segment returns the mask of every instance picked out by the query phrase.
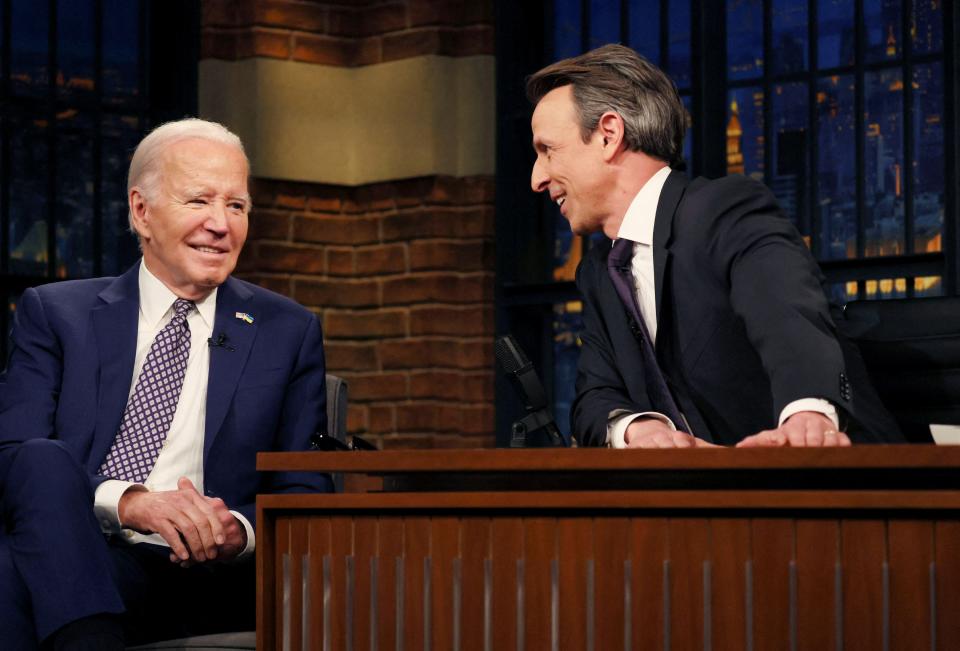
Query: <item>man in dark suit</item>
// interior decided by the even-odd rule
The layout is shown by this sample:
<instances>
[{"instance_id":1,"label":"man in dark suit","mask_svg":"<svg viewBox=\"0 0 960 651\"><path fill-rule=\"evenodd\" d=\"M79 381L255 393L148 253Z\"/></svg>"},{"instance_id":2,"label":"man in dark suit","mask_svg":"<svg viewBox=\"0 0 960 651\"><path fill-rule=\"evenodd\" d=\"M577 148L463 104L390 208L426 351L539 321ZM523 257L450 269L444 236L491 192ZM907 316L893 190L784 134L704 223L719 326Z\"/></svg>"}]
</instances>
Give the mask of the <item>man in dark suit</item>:
<instances>
[{"instance_id":1,"label":"man in dark suit","mask_svg":"<svg viewBox=\"0 0 960 651\"><path fill-rule=\"evenodd\" d=\"M247 185L249 165L239 139L219 124L192 119L161 125L140 143L131 162L128 184L131 227L140 239L143 260L120 277L63 282L26 290L16 313L12 352L0 389L0 646L13 649L122 649L126 642L253 627L255 585L253 570L255 495L261 492L331 491L329 477L306 473L257 474L254 457L259 450L307 450L312 433L326 429L324 365L321 328L315 315L286 298L230 277L246 237L251 203Z\"/></svg>"},{"instance_id":2,"label":"man in dark suit","mask_svg":"<svg viewBox=\"0 0 960 651\"><path fill-rule=\"evenodd\" d=\"M584 327L572 426L582 444L621 447L686 447L716 445L836 446L856 441L900 440L897 426L878 401L856 351L838 336L822 287L822 277L804 242L763 185L739 176L692 182L669 166L682 164L682 144L688 118L674 86L664 73L625 46L610 45L549 66L528 79L527 93L535 107L532 120L533 144L537 154L531 181L534 191L549 193L576 234L602 231L615 244L594 247L578 268L577 282L584 299Z\"/></svg>"}]
</instances>

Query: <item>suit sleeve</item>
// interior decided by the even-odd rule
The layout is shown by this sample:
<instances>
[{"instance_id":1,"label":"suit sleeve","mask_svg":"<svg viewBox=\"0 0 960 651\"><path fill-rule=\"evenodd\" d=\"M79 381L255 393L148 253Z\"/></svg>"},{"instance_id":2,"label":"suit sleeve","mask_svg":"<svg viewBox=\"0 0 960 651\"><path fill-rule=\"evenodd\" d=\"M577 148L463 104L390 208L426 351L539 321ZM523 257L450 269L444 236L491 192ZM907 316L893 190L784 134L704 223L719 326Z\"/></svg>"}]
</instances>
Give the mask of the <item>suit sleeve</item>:
<instances>
[{"instance_id":1,"label":"suit sleeve","mask_svg":"<svg viewBox=\"0 0 960 651\"><path fill-rule=\"evenodd\" d=\"M37 438L49 438L53 436L56 407L62 380L62 350L58 339L51 327L37 289L30 288L24 292L14 316L14 323L11 334L11 351L6 370L0 379L0 446Z\"/></svg>"},{"instance_id":2,"label":"suit sleeve","mask_svg":"<svg viewBox=\"0 0 960 651\"><path fill-rule=\"evenodd\" d=\"M629 391L615 361L615 353L608 324L599 308L598 291L600 282L599 273L607 273L592 255L583 261L577 271L577 284L583 298L583 314L584 326L581 336L581 348L576 381L576 395L571 411L572 432L582 446L604 446L607 442L607 423L611 417L622 414L648 412L655 411L646 396L646 389L633 381ZM642 378L642 371L637 368L637 376Z\"/></svg>"},{"instance_id":3,"label":"suit sleeve","mask_svg":"<svg viewBox=\"0 0 960 651\"><path fill-rule=\"evenodd\" d=\"M748 337L760 358L771 384L775 420L786 405L795 400L813 397L826 399L844 411L853 407L841 387L845 377L844 359L823 289L820 271L796 229L783 215L769 190L760 184L738 177L729 177L716 185L692 211L699 214L711 207L718 216L707 231L708 236L703 244L716 267L715 271L728 285L732 308L743 320Z\"/></svg>"},{"instance_id":4,"label":"suit sleeve","mask_svg":"<svg viewBox=\"0 0 960 651\"><path fill-rule=\"evenodd\" d=\"M280 414L280 419L272 451L305 451L310 449L311 437L318 431L325 432L327 428L325 366L321 326L316 316L311 314L299 347L296 363L287 386ZM332 492L333 485L329 475L315 472L267 472L260 492L279 493ZM252 525L256 523L255 502L229 506L243 514Z\"/></svg>"}]
</instances>

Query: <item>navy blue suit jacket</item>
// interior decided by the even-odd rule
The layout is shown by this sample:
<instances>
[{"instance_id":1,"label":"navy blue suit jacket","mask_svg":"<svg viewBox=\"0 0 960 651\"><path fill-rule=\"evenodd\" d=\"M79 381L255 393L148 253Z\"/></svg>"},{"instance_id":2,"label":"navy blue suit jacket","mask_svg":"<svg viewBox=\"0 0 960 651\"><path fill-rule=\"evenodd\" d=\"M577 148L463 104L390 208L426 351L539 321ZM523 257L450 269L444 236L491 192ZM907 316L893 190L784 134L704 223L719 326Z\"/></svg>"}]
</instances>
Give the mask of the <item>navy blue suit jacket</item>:
<instances>
[{"instance_id":1,"label":"navy blue suit jacket","mask_svg":"<svg viewBox=\"0 0 960 651\"><path fill-rule=\"evenodd\" d=\"M307 450L312 433L326 430L325 368L320 324L316 316L295 302L244 281L229 278L218 290L213 334L227 345L211 349L204 438L204 490L255 523L255 497L257 493L332 491L328 476L312 473L256 473L256 452ZM139 314L138 264L120 277L59 282L26 290L15 313L11 355L0 385L0 445L36 438L55 438L66 444L89 474L94 488L107 478L96 475L118 431L132 381ZM253 324L236 317L238 312L253 316Z\"/></svg>"}]
</instances>

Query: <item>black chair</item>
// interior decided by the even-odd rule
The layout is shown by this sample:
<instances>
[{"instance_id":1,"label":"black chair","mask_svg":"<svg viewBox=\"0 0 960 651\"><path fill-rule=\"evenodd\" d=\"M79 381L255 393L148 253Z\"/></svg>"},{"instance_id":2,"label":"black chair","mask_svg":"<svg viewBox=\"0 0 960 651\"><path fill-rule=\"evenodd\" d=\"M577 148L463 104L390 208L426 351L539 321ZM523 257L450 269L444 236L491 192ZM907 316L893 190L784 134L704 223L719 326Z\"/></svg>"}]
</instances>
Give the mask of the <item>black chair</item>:
<instances>
[{"instance_id":1,"label":"black chair","mask_svg":"<svg viewBox=\"0 0 960 651\"><path fill-rule=\"evenodd\" d=\"M898 421L909 440L930 443L930 424L960 425L960 296L851 302L846 305L840 327L858 347L880 398Z\"/></svg>"},{"instance_id":2,"label":"black chair","mask_svg":"<svg viewBox=\"0 0 960 651\"><path fill-rule=\"evenodd\" d=\"M251 650L256 648L256 635L254 631L244 631L191 637L130 647L128 651L190 651L204 649L208 651ZM341 441L345 441L346 435L347 407L347 382L340 377L326 374L326 385L328 434ZM340 490L343 477L334 476L336 488Z\"/></svg>"}]
</instances>

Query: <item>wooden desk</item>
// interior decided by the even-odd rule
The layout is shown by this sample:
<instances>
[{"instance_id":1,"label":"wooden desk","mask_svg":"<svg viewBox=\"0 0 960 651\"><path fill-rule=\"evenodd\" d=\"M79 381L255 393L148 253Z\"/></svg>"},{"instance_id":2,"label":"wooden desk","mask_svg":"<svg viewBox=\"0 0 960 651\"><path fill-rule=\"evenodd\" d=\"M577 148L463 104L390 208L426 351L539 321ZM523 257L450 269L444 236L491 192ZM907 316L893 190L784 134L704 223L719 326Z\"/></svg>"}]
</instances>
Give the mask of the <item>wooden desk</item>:
<instances>
[{"instance_id":1,"label":"wooden desk","mask_svg":"<svg viewBox=\"0 0 960 651\"><path fill-rule=\"evenodd\" d=\"M309 470L367 474L383 486L379 492L332 495L282 495L258 497L258 649L462 650L781 649L960 649L960 448L927 446L866 446L832 450L462 450L260 454L260 470Z\"/></svg>"}]
</instances>

